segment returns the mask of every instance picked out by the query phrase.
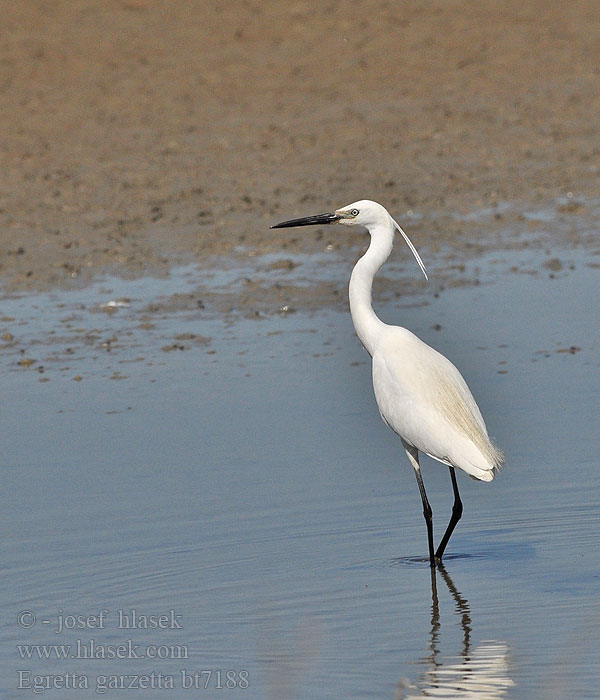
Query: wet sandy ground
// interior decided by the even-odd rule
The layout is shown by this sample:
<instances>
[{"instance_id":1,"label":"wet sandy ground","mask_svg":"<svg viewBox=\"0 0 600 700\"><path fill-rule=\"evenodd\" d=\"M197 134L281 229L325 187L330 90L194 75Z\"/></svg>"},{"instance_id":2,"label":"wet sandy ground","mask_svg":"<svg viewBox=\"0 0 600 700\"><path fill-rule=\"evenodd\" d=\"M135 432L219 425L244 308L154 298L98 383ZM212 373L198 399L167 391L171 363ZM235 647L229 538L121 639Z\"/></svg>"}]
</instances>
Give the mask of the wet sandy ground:
<instances>
[{"instance_id":1,"label":"wet sandy ground","mask_svg":"<svg viewBox=\"0 0 600 700\"><path fill-rule=\"evenodd\" d=\"M104 277L83 288L13 293L4 297L0 319L0 365L4 371L26 373L42 382L66 377L78 381L97 375L112 379L127 378L133 362L157 368L176 359L168 356L191 350L200 368L216 354L224 331L247 319L268 326L279 321L277 334L285 334L289 327L287 320L300 316L309 332L316 332L322 323L322 311L341 311L350 323L347 307L347 280L352 262L347 251L327 251L319 255L295 255L286 257L276 254L260 256L244 261L227 256L213 259L211 267L192 265L173 267L167 275L134 278ZM428 315L426 308L460 288L519 284L519 277L526 276L541 282L567 279L583 270L591 272L600 270L600 250L595 246L552 247L548 236L534 244L528 239L502 251L477 249L458 262L447 252L429 265L430 281L425 283L408 251L400 243L375 283L374 302L377 312L387 308L386 322L404 324L406 309L421 308ZM537 347L540 357L548 353L579 353L582 343L564 324L561 340L553 348ZM571 303L585 305L591 336L597 335L598 321L596 310L581 299L572 298ZM523 299L540 317L546 313L546 304ZM582 228L574 229L576 238L586 239L592 232L581 219ZM551 232L559 223L552 211L545 214ZM432 326L443 335L456 332L436 322ZM528 328L514 329L514 334L529 334ZM458 307L467 318L471 310Z\"/></svg>"},{"instance_id":2,"label":"wet sandy ground","mask_svg":"<svg viewBox=\"0 0 600 700\"><path fill-rule=\"evenodd\" d=\"M268 231L269 224L286 217L321 212L360 198L374 198L389 207L430 261L442 250L459 262L475 246L504 246L503 231L536 236L544 222L520 219L527 207L560 208L568 238L572 214L593 219L586 203L597 194L600 153L597 137L600 108L600 20L594 0L569 3L547 0L472 3L458 0L435 4L419 2L310 3L111 0L105 3L31 0L4 4L0 61L0 279L4 291L83 285L101 270L129 276L164 272L176 263L209 263L213 255L253 256L276 251L321 253L329 249L360 248L361 235L333 230ZM481 209L492 212L485 223L468 217ZM326 288L318 301L325 302L331 290ZM256 301L249 293L248 311Z\"/></svg>"}]
</instances>

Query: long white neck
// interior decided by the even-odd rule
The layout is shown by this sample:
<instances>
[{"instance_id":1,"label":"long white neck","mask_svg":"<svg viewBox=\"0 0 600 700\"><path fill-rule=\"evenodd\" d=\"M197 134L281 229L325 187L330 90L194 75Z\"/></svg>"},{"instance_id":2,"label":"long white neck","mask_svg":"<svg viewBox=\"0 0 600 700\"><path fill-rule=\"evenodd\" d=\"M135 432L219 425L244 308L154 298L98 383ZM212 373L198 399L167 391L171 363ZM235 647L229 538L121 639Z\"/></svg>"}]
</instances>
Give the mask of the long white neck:
<instances>
[{"instance_id":1,"label":"long white neck","mask_svg":"<svg viewBox=\"0 0 600 700\"><path fill-rule=\"evenodd\" d=\"M375 275L379 269L389 257L393 244L393 228L385 223L371 230L371 242L369 248L356 264L351 275L349 287L349 298L351 314L356 333L369 354L373 355L375 343L381 331L386 325L377 317L372 307L372 286Z\"/></svg>"}]
</instances>

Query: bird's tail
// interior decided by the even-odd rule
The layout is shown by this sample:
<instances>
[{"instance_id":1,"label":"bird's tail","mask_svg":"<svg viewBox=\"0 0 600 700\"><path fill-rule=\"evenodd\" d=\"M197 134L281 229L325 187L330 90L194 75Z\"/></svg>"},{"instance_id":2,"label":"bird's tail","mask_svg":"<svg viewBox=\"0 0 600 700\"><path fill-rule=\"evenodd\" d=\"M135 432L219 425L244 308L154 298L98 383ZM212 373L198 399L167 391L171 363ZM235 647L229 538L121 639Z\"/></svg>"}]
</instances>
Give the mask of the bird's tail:
<instances>
[{"instance_id":1,"label":"bird's tail","mask_svg":"<svg viewBox=\"0 0 600 700\"><path fill-rule=\"evenodd\" d=\"M497 448L488 440L487 448L482 456L485 458L485 462L476 465L471 463L462 467L472 478L487 482L492 481L495 476L504 463L504 455L502 451Z\"/></svg>"}]
</instances>

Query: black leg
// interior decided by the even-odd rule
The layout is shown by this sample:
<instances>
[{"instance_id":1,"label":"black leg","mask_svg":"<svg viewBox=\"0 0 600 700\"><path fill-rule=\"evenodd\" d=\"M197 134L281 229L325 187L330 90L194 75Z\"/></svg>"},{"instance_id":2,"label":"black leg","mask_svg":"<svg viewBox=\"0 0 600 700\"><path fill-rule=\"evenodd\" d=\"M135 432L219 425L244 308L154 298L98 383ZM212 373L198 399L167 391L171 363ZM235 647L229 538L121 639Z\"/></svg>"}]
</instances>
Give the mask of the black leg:
<instances>
[{"instance_id":1,"label":"black leg","mask_svg":"<svg viewBox=\"0 0 600 700\"><path fill-rule=\"evenodd\" d=\"M423 505L423 513L426 523L427 529L430 566L435 568L435 563L433 541L433 534L432 511L427 498L420 470L419 468L415 473Z\"/></svg>"},{"instance_id":2,"label":"black leg","mask_svg":"<svg viewBox=\"0 0 600 700\"><path fill-rule=\"evenodd\" d=\"M448 542L457 524L461 517L463 510L463 506L459 494L454 467L449 467L450 474L454 493L454 501L451 518L445 533L435 554L436 559L441 560Z\"/></svg>"},{"instance_id":3,"label":"black leg","mask_svg":"<svg viewBox=\"0 0 600 700\"><path fill-rule=\"evenodd\" d=\"M428 501L420 470L418 458L418 450L412 446L403 441L404 446L410 461L414 469L423 505L423 512L427 527L428 543L430 564L431 568L435 567L435 561L433 539L433 533L432 510Z\"/></svg>"}]
</instances>

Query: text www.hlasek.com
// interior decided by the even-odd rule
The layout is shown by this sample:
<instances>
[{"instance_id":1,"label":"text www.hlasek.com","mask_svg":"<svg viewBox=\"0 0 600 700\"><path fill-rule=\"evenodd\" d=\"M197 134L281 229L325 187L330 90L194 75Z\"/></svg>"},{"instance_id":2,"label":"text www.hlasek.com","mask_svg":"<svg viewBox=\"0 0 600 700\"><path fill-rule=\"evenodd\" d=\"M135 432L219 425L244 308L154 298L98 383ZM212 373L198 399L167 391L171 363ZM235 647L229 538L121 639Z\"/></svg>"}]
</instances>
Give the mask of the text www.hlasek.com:
<instances>
[{"instance_id":1,"label":"text www.hlasek.com","mask_svg":"<svg viewBox=\"0 0 600 700\"><path fill-rule=\"evenodd\" d=\"M182 660L190 658L187 644L142 645L134 643L131 638L120 644L105 644L97 643L93 638L85 641L77 640L75 644L50 644L16 645L21 660L80 659L173 659Z\"/></svg>"}]
</instances>

